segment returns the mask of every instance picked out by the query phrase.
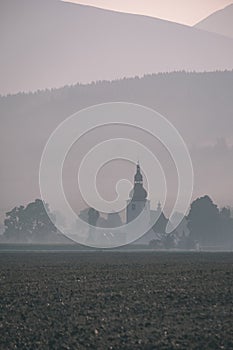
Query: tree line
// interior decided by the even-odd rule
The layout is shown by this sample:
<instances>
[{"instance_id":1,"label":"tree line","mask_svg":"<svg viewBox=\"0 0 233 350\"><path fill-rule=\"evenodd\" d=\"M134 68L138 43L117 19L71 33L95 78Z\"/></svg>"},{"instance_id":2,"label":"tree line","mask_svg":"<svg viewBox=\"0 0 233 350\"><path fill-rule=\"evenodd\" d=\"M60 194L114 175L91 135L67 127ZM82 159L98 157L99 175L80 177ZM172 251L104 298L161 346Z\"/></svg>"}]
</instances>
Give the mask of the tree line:
<instances>
[{"instance_id":1,"label":"tree line","mask_svg":"<svg viewBox=\"0 0 233 350\"><path fill-rule=\"evenodd\" d=\"M54 234L57 234L57 230L54 224L52 223L47 214L46 209L49 210L48 205L43 203L43 201L37 198L34 202L30 203L25 207L21 204L19 207L15 207L10 211L5 214L5 218L4 223L5 229L3 234L2 241L18 243L44 242L42 241L48 242L52 238Z\"/></svg>"},{"instance_id":2,"label":"tree line","mask_svg":"<svg viewBox=\"0 0 233 350\"><path fill-rule=\"evenodd\" d=\"M188 234L185 232L180 236L175 229L169 236L165 232L165 228L168 221L163 215L159 221L153 228L155 233L160 233L160 239L155 239L149 243L152 247L169 248L179 248L188 249L195 248L197 244L201 247L219 247L227 249L233 249L233 220L230 208L225 207L220 209L212 200L209 196L205 196L198 198L191 203L190 209L188 215L184 218L187 222ZM47 213L49 206L39 199L36 199L34 202L30 203L25 207L21 205L6 213L4 223L5 229L1 239L2 242L24 243L39 242L49 242L61 236L56 227L51 221ZM87 219L90 224L95 226L100 214L91 207L87 213ZM54 214L54 221L56 219Z\"/></svg>"}]
</instances>

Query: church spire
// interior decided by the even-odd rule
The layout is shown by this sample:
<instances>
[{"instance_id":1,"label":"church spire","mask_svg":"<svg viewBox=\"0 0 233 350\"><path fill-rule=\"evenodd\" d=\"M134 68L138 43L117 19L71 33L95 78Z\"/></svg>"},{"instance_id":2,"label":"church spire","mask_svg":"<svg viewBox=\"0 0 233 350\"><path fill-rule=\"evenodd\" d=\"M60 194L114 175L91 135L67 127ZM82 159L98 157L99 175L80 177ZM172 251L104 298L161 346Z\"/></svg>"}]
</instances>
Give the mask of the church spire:
<instances>
[{"instance_id":1,"label":"church spire","mask_svg":"<svg viewBox=\"0 0 233 350\"><path fill-rule=\"evenodd\" d=\"M138 184L143 184L143 176L142 176L139 162L138 160L137 164L136 173L134 177L134 184L140 183Z\"/></svg>"},{"instance_id":2,"label":"church spire","mask_svg":"<svg viewBox=\"0 0 233 350\"><path fill-rule=\"evenodd\" d=\"M143 178L140 167L139 163L138 161L136 168L136 173L134 177L134 186L133 190L130 193L130 197L135 201L145 201L147 197L147 191L144 189L143 184Z\"/></svg>"}]
</instances>

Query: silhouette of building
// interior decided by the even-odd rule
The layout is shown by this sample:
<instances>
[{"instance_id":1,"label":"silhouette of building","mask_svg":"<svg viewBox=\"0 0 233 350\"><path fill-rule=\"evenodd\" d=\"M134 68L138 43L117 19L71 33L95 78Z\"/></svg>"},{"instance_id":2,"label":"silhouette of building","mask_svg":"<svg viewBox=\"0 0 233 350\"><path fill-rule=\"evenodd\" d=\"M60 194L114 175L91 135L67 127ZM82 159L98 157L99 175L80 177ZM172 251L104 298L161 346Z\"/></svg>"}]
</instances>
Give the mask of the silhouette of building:
<instances>
[{"instance_id":1,"label":"silhouette of building","mask_svg":"<svg viewBox=\"0 0 233 350\"><path fill-rule=\"evenodd\" d=\"M166 233L166 229L167 225L172 228L171 222L166 217L163 212L162 207L160 202L158 202L157 210L151 210L147 192L143 186L143 178L140 167L139 162L136 169L136 173L134 177L134 186L129 195L129 199L127 202L127 210L126 214L127 222L128 223L136 219L141 214L139 221L137 221L136 225L142 228L143 232L147 226L149 228L140 239L139 239L134 243L138 244L147 245L154 240L163 241L167 237ZM171 234L172 238L175 233L174 230Z\"/></svg>"},{"instance_id":2,"label":"silhouette of building","mask_svg":"<svg viewBox=\"0 0 233 350\"><path fill-rule=\"evenodd\" d=\"M149 226L150 220L150 202L147 198L148 195L146 190L144 189L143 184L143 175L142 177L140 166L138 162L136 169L136 173L134 177L134 186L129 195L129 199L127 202L127 212L126 214L127 224L135 219L141 214L142 216L139 221L140 225L140 221L144 227L145 225L145 221Z\"/></svg>"},{"instance_id":3,"label":"silhouette of building","mask_svg":"<svg viewBox=\"0 0 233 350\"><path fill-rule=\"evenodd\" d=\"M171 222L166 217L163 212L162 207L160 202L158 202L157 210L151 210L147 192L143 185L143 177L139 163L136 164L136 172L134 176L134 185L129 194L129 199L127 200L126 213L126 224L132 222L132 225L127 234L123 230L116 235L111 232L111 228L120 227L122 223L119 213L109 213L106 219L98 214L93 208L87 209L80 213L80 217L83 216L85 221L86 221L92 225L89 231L89 236L87 241L94 242L92 241L101 242L121 243L127 240L127 235L135 232L135 230L144 233L135 243L136 244L148 245L152 241L159 240L157 241L164 242L167 237L166 230L167 225L172 228ZM103 235L97 234L95 227L109 228L109 234L103 232ZM173 229L172 232L169 236L173 237L176 233Z\"/></svg>"}]
</instances>

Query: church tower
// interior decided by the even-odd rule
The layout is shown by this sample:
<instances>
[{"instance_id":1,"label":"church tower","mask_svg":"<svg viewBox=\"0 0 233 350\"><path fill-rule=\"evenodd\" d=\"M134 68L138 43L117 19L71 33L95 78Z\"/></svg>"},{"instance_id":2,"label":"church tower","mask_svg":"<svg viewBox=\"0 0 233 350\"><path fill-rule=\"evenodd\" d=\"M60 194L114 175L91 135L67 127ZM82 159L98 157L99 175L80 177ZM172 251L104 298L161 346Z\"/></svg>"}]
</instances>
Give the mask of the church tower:
<instances>
[{"instance_id":1,"label":"church tower","mask_svg":"<svg viewBox=\"0 0 233 350\"><path fill-rule=\"evenodd\" d=\"M136 173L134 177L134 187L131 191L129 195L129 199L127 202L127 223L131 222L133 220L144 210L143 216L141 220L143 221L143 225L150 222L150 202L147 198L147 191L144 189L143 184L143 175L142 177L140 166L138 162L136 170Z\"/></svg>"}]
</instances>

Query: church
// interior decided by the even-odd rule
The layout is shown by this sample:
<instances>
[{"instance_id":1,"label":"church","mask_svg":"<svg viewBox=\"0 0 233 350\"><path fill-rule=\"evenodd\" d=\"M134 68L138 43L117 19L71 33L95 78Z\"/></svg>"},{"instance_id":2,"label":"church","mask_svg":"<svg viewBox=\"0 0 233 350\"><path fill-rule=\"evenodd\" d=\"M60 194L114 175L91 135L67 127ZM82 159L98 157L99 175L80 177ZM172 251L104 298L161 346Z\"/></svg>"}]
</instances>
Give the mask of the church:
<instances>
[{"instance_id":1,"label":"church","mask_svg":"<svg viewBox=\"0 0 233 350\"><path fill-rule=\"evenodd\" d=\"M152 227L139 239L134 243L137 244L148 245L152 241L157 239L160 240L162 235L165 233L167 224L170 222L165 216L162 210L160 202L158 204L157 210L151 210L150 205L150 200L148 200L148 194L143 185L143 175L142 175L139 162L138 161L136 168L136 173L134 177L134 186L129 195L129 199L127 200L126 215L126 222L128 223L132 221L137 217L143 212L142 217L140 220L142 224L142 227L145 227L145 223L149 223L147 225Z\"/></svg>"},{"instance_id":2,"label":"church","mask_svg":"<svg viewBox=\"0 0 233 350\"><path fill-rule=\"evenodd\" d=\"M134 176L134 185L129 194L129 198L126 204L126 224L131 222L134 226L134 220L140 215L139 220L135 222L138 231L145 232L141 237L132 244L148 245L152 242L160 242L164 239L167 225L171 223L169 221L165 216L162 210L161 204L159 202L158 205L157 210L151 210L147 192L143 185L143 177L139 162L136 164L136 172ZM80 218L92 225L87 241L93 241L97 240L93 226L107 228L109 229L123 225L119 213L109 213L106 219L100 215L99 212L92 208L88 208L79 213ZM102 237L98 236L98 240L103 242L110 241L117 243L119 239L122 244L122 241L127 241L126 236L129 234L122 231L121 236L115 236L110 233L108 234L104 233ZM174 230L172 234L176 232Z\"/></svg>"},{"instance_id":3,"label":"church","mask_svg":"<svg viewBox=\"0 0 233 350\"><path fill-rule=\"evenodd\" d=\"M148 221L149 224L150 220L150 202L147 198L148 195L146 190L144 189L143 184L143 175L142 177L140 166L138 162L136 170L136 173L134 177L134 186L129 195L129 198L127 202L127 208L126 217L127 223L131 222L133 220L144 210L143 217L142 219Z\"/></svg>"}]
</instances>

